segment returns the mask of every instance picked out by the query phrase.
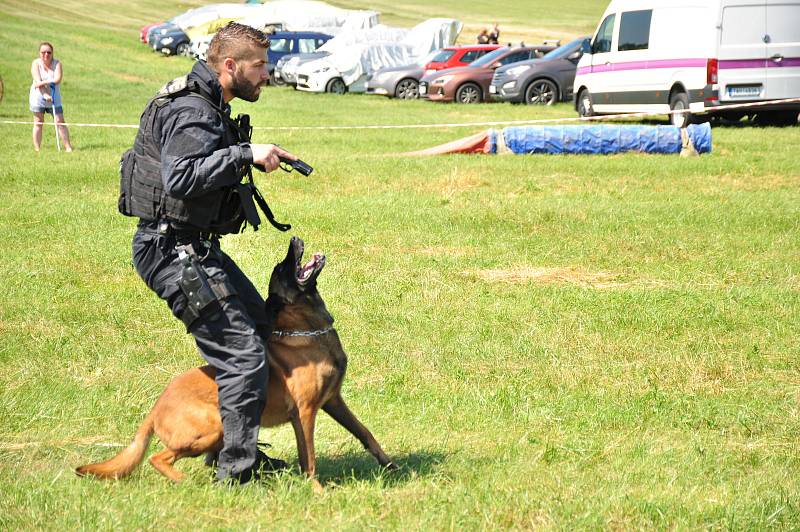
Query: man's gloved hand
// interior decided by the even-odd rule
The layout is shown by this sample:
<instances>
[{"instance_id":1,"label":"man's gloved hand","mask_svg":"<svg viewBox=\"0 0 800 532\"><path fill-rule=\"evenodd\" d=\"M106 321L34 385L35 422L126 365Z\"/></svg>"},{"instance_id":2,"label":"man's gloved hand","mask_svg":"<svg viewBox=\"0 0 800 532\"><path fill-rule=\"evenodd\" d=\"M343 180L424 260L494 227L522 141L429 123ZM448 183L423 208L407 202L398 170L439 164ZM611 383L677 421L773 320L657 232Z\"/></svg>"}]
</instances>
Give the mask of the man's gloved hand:
<instances>
[{"instance_id":1,"label":"man's gloved hand","mask_svg":"<svg viewBox=\"0 0 800 532\"><path fill-rule=\"evenodd\" d=\"M296 156L278 146L271 144L250 144L253 155L253 164L260 167L264 172L270 172L279 167L280 162L280 158L292 160L297 160Z\"/></svg>"}]
</instances>

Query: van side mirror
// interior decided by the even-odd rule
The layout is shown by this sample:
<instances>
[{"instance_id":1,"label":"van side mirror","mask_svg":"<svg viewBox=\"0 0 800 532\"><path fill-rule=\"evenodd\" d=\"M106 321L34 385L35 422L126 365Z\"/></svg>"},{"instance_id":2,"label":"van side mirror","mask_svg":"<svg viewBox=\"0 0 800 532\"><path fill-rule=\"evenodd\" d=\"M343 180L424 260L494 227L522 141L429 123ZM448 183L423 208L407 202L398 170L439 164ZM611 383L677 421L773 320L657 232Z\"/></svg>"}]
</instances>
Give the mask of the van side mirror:
<instances>
[{"instance_id":1,"label":"van side mirror","mask_svg":"<svg viewBox=\"0 0 800 532\"><path fill-rule=\"evenodd\" d=\"M583 53L591 53L591 44L589 39L584 39L581 44L581 50L579 50Z\"/></svg>"}]
</instances>

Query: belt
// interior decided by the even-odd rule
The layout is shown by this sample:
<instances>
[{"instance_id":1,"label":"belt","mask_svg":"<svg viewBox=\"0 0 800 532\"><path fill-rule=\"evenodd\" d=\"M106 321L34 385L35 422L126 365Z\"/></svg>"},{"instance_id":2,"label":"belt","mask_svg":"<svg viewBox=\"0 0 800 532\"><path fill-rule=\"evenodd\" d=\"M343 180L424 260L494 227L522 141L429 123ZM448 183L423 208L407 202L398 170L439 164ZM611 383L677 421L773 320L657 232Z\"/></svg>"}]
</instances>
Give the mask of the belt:
<instances>
[{"instance_id":1,"label":"belt","mask_svg":"<svg viewBox=\"0 0 800 532\"><path fill-rule=\"evenodd\" d=\"M206 241L219 240L220 235L215 233L197 230L182 228L176 228L169 220L153 221L146 221L142 220L137 226L139 230L144 233L157 235L163 237L173 237L180 242L186 242L195 240Z\"/></svg>"}]
</instances>

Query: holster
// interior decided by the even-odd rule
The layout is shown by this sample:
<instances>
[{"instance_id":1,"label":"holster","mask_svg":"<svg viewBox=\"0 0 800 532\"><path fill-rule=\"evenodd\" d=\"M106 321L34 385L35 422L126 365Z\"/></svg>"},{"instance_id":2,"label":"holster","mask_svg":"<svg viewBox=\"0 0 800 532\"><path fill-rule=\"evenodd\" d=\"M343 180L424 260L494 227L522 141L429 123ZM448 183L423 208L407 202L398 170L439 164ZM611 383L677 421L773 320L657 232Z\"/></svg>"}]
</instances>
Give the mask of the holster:
<instances>
[{"instance_id":1,"label":"holster","mask_svg":"<svg viewBox=\"0 0 800 532\"><path fill-rule=\"evenodd\" d=\"M186 307L181 317L187 329L198 319L209 306L233 294L225 283L215 283L208 276L200 261L198 256L191 244L176 246L182 266L181 277L179 283L181 289L187 299Z\"/></svg>"}]
</instances>

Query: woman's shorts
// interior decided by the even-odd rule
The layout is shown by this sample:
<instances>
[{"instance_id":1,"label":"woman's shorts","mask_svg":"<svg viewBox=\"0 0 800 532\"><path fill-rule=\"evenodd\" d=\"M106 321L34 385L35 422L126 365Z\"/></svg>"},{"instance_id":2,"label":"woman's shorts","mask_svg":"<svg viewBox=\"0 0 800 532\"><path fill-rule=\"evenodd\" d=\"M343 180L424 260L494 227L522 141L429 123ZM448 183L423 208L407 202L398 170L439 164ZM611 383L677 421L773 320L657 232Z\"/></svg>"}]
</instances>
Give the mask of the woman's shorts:
<instances>
[{"instance_id":1,"label":"woman's shorts","mask_svg":"<svg viewBox=\"0 0 800 532\"><path fill-rule=\"evenodd\" d=\"M53 110L52 106L47 107L41 106L30 106L30 111L34 113L45 113L52 114ZM55 106L55 113L63 115L63 106Z\"/></svg>"}]
</instances>

